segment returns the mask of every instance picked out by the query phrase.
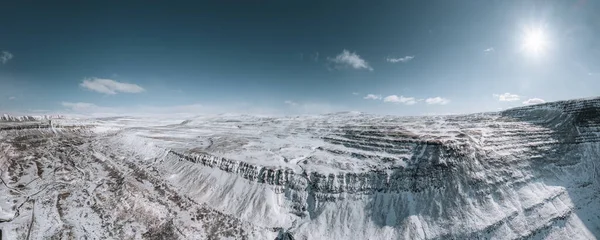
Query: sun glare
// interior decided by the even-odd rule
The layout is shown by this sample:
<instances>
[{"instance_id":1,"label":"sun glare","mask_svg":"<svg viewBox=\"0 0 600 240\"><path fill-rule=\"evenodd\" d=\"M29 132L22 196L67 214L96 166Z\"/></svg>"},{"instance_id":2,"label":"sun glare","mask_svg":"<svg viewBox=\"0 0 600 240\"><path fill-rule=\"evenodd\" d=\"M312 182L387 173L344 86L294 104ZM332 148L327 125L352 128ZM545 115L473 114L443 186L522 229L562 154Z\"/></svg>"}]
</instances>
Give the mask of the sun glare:
<instances>
[{"instance_id":1,"label":"sun glare","mask_svg":"<svg viewBox=\"0 0 600 240\"><path fill-rule=\"evenodd\" d=\"M544 53L548 47L548 41L545 32L540 28L532 28L534 29L529 29L525 32L523 40L523 44L522 46L525 51L530 54L535 55L540 55Z\"/></svg>"}]
</instances>

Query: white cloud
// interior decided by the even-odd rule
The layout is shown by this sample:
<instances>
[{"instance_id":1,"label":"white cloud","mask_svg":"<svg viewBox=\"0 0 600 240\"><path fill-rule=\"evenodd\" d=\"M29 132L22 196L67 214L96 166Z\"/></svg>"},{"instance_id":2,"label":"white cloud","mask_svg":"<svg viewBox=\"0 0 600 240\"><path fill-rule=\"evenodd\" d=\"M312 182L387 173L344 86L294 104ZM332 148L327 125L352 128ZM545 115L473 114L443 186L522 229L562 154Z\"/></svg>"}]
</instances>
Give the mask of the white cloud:
<instances>
[{"instance_id":1,"label":"white cloud","mask_svg":"<svg viewBox=\"0 0 600 240\"><path fill-rule=\"evenodd\" d=\"M70 102L66 101L61 103L63 110L55 113L67 116L90 117L127 116L152 117L174 120L175 119L187 119L201 115L208 116L218 114L230 114L234 115L241 114L249 114L259 116L280 116L300 114L320 114L344 111L349 111L358 110L347 106L313 102L296 102L289 100L284 102L294 104L285 109L260 106L253 105L249 103L241 102L225 105L213 105L209 106L198 103L194 103L183 105L157 106L150 105L112 106L105 106L87 102Z\"/></svg>"},{"instance_id":2,"label":"white cloud","mask_svg":"<svg viewBox=\"0 0 600 240\"><path fill-rule=\"evenodd\" d=\"M10 101L11 99L11 101L16 99L16 97L12 96L8 98Z\"/></svg>"},{"instance_id":3,"label":"white cloud","mask_svg":"<svg viewBox=\"0 0 600 240\"><path fill-rule=\"evenodd\" d=\"M289 107L282 112L279 112L284 115L307 114L321 114L337 112L342 111L347 111L352 109L342 106L336 105L332 105L327 103L309 102L297 102L289 100L283 102L289 106ZM277 111L279 110L274 110Z\"/></svg>"},{"instance_id":4,"label":"white cloud","mask_svg":"<svg viewBox=\"0 0 600 240\"><path fill-rule=\"evenodd\" d=\"M530 99L529 99L523 102L524 105L528 105L537 104L545 103L545 100L538 98L532 98Z\"/></svg>"},{"instance_id":5,"label":"white cloud","mask_svg":"<svg viewBox=\"0 0 600 240\"><path fill-rule=\"evenodd\" d=\"M406 105L411 105L416 104L417 101L412 97L406 97L402 96L398 97L397 95L391 95L386 97L382 100L385 102L398 103L402 103Z\"/></svg>"},{"instance_id":6,"label":"white cloud","mask_svg":"<svg viewBox=\"0 0 600 240\"><path fill-rule=\"evenodd\" d=\"M389 56L386 60L387 62L396 63L400 62L405 63L413 59L415 57L413 56L404 56L406 57L396 58L389 58Z\"/></svg>"},{"instance_id":7,"label":"white cloud","mask_svg":"<svg viewBox=\"0 0 600 240\"><path fill-rule=\"evenodd\" d=\"M361 94L357 92L353 92L352 95L359 95Z\"/></svg>"},{"instance_id":8,"label":"white cloud","mask_svg":"<svg viewBox=\"0 0 600 240\"><path fill-rule=\"evenodd\" d=\"M285 102L284 100L284 103L291 106L294 106L299 105L295 102L290 100L286 100Z\"/></svg>"},{"instance_id":9,"label":"white cloud","mask_svg":"<svg viewBox=\"0 0 600 240\"><path fill-rule=\"evenodd\" d=\"M382 99L382 96L380 95L369 94L364 97L362 98L367 99L378 100Z\"/></svg>"},{"instance_id":10,"label":"white cloud","mask_svg":"<svg viewBox=\"0 0 600 240\"><path fill-rule=\"evenodd\" d=\"M79 102L74 103L72 102L62 102L61 105L74 111L84 111L84 112L88 111L97 110L99 107L96 105L91 103Z\"/></svg>"},{"instance_id":11,"label":"white cloud","mask_svg":"<svg viewBox=\"0 0 600 240\"><path fill-rule=\"evenodd\" d=\"M42 109L30 109L27 111L34 113L44 113L51 112L50 110Z\"/></svg>"},{"instance_id":12,"label":"white cloud","mask_svg":"<svg viewBox=\"0 0 600 240\"><path fill-rule=\"evenodd\" d=\"M292 113L299 114L322 114L329 113L346 110L346 109L340 106L336 106L324 103L320 103L308 102L309 103L305 103L299 104L294 110L293 108Z\"/></svg>"},{"instance_id":13,"label":"white cloud","mask_svg":"<svg viewBox=\"0 0 600 240\"><path fill-rule=\"evenodd\" d=\"M161 106L140 106L139 111L146 114L150 113L159 115L164 114L170 115L175 114L181 115L182 114L188 114L192 115L205 112L211 109L201 104L197 103L183 105L167 106L169 107Z\"/></svg>"},{"instance_id":14,"label":"white cloud","mask_svg":"<svg viewBox=\"0 0 600 240\"><path fill-rule=\"evenodd\" d=\"M495 49L492 47L488 48L483 51L486 53L490 53L495 52Z\"/></svg>"},{"instance_id":15,"label":"white cloud","mask_svg":"<svg viewBox=\"0 0 600 240\"><path fill-rule=\"evenodd\" d=\"M363 59L360 56L353 52L344 49L343 52L338 55L334 58L328 58L328 60L336 64L338 68L343 67L350 67L356 69L367 69L373 72L373 68Z\"/></svg>"},{"instance_id":16,"label":"white cloud","mask_svg":"<svg viewBox=\"0 0 600 240\"><path fill-rule=\"evenodd\" d=\"M93 103L81 102L63 102L60 104L68 110L65 114L74 114L86 116L93 116L98 117L126 115L131 116L166 116L170 117L177 116L195 116L201 113L216 113L223 109L219 107L209 108L197 103L186 105L162 106L152 106L142 105L127 107L113 107L99 106Z\"/></svg>"},{"instance_id":17,"label":"white cloud","mask_svg":"<svg viewBox=\"0 0 600 240\"><path fill-rule=\"evenodd\" d=\"M449 103L451 101L448 99L439 97L436 97L432 98L428 98L424 101L428 104L432 105L436 104L441 105L445 105Z\"/></svg>"},{"instance_id":18,"label":"white cloud","mask_svg":"<svg viewBox=\"0 0 600 240\"><path fill-rule=\"evenodd\" d=\"M493 97L499 100L500 101L508 101L506 102L516 101L520 100L520 96L516 94L512 94L507 92L508 93L500 94L493 94Z\"/></svg>"},{"instance_id":19,"label":"white cloud","mask_svg":"<svg viewBox=\"0 0 600 240\"><path fill-rule=\"evenodd\" d=\"M0 62L3 64L7 63L7 62L13 58L13 54L10 54L12 53L6 51L2 51L2 53L0 55Z\"/></svg>"},{"instance_id":20,"label":"white cloud","mask_svg":"<svg viewBox=\"0 0 600 240\"><path fill-rule=\"evenodd\" d=\"M95 91L101 93L113 95L118 93L116 92L131 93L139 93L145 91L145 89L135 84L124 83L109 79L93 78L85 78L80 86L90 90Z\"/></svg>"}]
</instances>

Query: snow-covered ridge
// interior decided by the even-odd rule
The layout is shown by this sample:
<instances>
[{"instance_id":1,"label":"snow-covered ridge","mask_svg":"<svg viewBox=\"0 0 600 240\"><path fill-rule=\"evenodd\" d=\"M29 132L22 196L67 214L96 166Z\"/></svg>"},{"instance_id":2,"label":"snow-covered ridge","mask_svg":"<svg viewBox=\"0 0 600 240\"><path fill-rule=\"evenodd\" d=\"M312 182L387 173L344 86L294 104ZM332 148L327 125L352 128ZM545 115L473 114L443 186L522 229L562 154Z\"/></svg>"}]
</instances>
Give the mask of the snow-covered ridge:
<instances>
[{"instance_id":1,"label":"snow-covered ridge","mask_svg":"<svg viewBox=\"0 0 600 240\"><path fill-rule=\"evenodd\" d=\"M0 118L0 122L15 122L36 121L43 120L58 119L62 119L65 117L61 115L49 115L29 116L14 116L6 114L3 114Z\"/></svg>"},{"instance_id":2,"label":"snow-covered ridge","mask_svg":"<svg viewBox=\"0 0 600 240\"><path fill-rule=\"evenodd\" d=\"M338 116L262 119L246 117L239 119L211 119L196 121L192 128L181 127L184 136L209 129L208 135L198 135L209 140L209 145L188 145L208 152L204 154L177 154L173 151L166 155L162 168L174 176L170 181L197 201L206 202L216 209L262 226L279 226L292 236L314 238L412 238L416 239L455 238L533 238L541 236L576 236L588 238L599 231L590 224L584 224L582 219L597 216L593 206L580 204L591 197L585 193L598 186L597 180L590 179L598 169L590 160L597 159L598 154L593 141L580 140L580 132L599 132L592 128L572 125L578 118L592 124L594 119L581 118L581 111L566 112L557 106L548 111L541 107L531 107L519 111L461 116L400 118L369 116ZM164 132L163 138L180 132L177 127L150 130ZM535 223L523 229L514 228L523 222ZM178 148L178 140L171 138L167 142ZM570 182L561 182L554 179L566 179L560 175L569 176ZM589 106L588 102L575 102L574 106ZM184 138L182 147L186 148L191 138ZM560 228L564 224L576 227ZM290 145L284 143L289 138Z\"/></svg>"},{"instance_id":3,"label":"snow-covered ridge","mask_svg":"<svg viewBox=\"0 0 600 240\"><path fill-rule=\"evenodd\" d=\"M271 120L279 124L301 127L283 128L319 133L323 129L329 129L318 137L327 144L317 147L312 157L319 157L319 152L327 153L324 157L346 156L352 162L376 158L383 153L391 154L392 158L379 157L376 164L361 170L320 172L320 168L311 164L311 156L297 163L302 168L263 166L259 160L254 163L220 157L206 153L181 153L171 150L169 158L186 160L193 165L181 163L176 169L186 176L206 167L226 172L233 180L238 176L249 181L249 185L259 184L285 196L289 213L301 218L311 218L302 229L292 226L286 230L300 236L339 238L348 236L334 230L339 227L330 225L318 233L312 231L325 222L336 221L360 229L366 227L362 222L379 222L392 227L385 235L421 239L470 238L535 238L541 235L564 236L571 234L585 238L600 231L594 224L582 224L580 218L586 216L597 217L598 211L581 212L574 208L595 208L591 206L582 207L576 202L591 197L587 194L577 195L578 186L592 187L597 194L599 169L593 161L600 156L597 145L600 119L595 113L599 108L597 98L517 108L497 113L436 117L386 118L367 116L339 119L333 116L300 119L301 124L295 124L293 119ZM222 209L228 208L220 204L222 193L204 193L196 196ZM252 221L261 221L251 216L259 216L267 224L275 224L265 215L247 215L233 210L231 213ZM206 183L187 179L175 180L178 185L203 188ZM237 129L268 124L239 121ZM509 227L524 222L537 222L526 229L519 230ZM450 224L442 220L459 213L463 220ZM424 227L422 232L409 231L411 223ZM252 206L236 202L248 208L273 208L267 201L266 205ZM578 226L577 230L558 227L566 223ZM360 239L373 235L355 232ZM489 215L485 220L469 214ZM556 182L568 175L569 182ZM411 217L414 211L420 212L417 219ZM480 210L492 208L497 210L484 213ZM367 213L360 206L372 208ZM379 214L383 219L369 219ZM344 212L343 208L352 208L351 212ZM216 155L228 155L216 150ZM211 188L221 188L216 182ZM548 210L548 206L555 206L556 210ZM233 129L220 125L229 131Z\"/></svg>"}]
</instances>

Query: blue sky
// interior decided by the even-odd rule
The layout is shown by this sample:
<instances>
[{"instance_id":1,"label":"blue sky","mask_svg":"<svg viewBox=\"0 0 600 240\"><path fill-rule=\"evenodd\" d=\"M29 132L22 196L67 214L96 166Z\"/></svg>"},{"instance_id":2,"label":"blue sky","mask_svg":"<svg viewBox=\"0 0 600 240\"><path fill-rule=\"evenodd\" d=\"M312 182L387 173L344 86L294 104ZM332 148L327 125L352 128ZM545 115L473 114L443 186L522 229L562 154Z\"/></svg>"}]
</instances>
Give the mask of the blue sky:
<instances>
[{"instance_id":1,"label":"blue sky","mask_svg":"<svg viewBox=\"0 0 600 240\"><path fill-rule=\"evenodd\" d=\"M268 114L320 113L349 110L380 114L413 115L491 111L532 103L600 95L600 13L600 1L281 1L200 1L151 3L130 1L66 1L46 2L15 1L2 4L0 35L0 112L31 113L123 114L153 112L161 113L184 112L201 114L226 112Z\"/></svg>"}]
</instances>

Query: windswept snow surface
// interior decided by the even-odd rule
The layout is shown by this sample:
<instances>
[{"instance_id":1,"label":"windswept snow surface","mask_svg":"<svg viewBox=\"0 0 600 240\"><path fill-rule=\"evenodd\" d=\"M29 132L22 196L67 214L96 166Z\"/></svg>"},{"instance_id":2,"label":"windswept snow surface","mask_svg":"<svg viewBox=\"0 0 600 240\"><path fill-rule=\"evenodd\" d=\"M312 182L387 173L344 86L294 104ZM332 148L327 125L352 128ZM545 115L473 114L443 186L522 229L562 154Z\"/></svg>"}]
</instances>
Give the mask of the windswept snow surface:
<instances>
[{"instance_id":1,"label":"windswept snow surface","mask_svg":"<svg viewBox=\"0 0 600 240\"><path fill-rule=\"evenodd\" d=\"M495 113L434 117L401 117L379 116L350 112L324 115L275 118L240 115L225 115L187 119L157 119L121 117L78 120L53 118L51 127L46 119L7 117L0 125L0 226L3 239L75 238L106 239L440 239L595 239L600 233L600 99L594 98L535 105Z\"/></svg>"}]
</instances>

